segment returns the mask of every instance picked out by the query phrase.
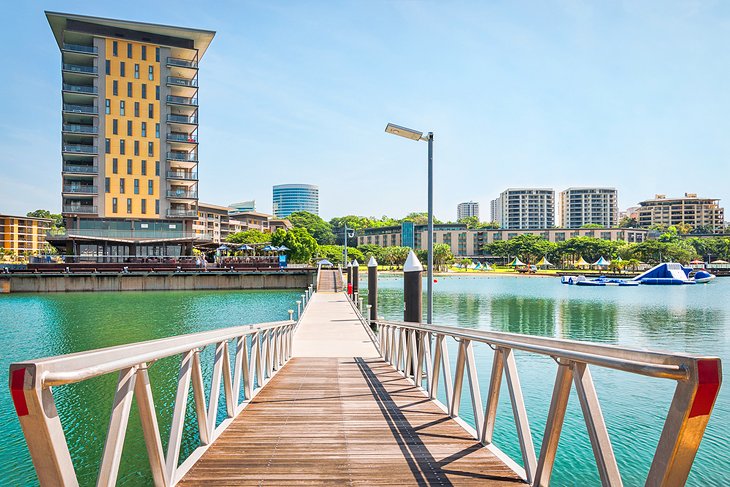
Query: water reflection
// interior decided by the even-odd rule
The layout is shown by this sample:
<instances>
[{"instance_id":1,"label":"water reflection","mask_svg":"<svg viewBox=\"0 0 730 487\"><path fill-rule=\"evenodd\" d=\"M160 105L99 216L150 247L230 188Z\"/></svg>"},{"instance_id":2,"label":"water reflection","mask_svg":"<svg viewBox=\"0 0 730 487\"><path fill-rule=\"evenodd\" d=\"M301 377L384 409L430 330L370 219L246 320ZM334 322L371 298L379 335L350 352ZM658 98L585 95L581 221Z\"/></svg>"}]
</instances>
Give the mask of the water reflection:
<instances>
[{"instance_id":1,"label":"water reflection","mask_svg":"<svg viewBox=\"0 0 730 487\"><path fill-rule=\"evenodd\" d=\"M555 301L551 299L533 298L518 296L496 296L489 299L491 314L491 328L498 331L536 335L553 336L555 332Z\"/></svg>"},{"instance_id":2,"label":"water reflection","mask_svg":"<svg viewBox=\"0 0 730 487\"><path fill-rule=\"evenodd\" d=\"M560 302L558 307L559 313L558 321L561 325L561 332L558 336L562 338L581 340L603 341L614 342L618 341L618 321L619 313L618 306L612 301L599 302L595 301L572 301L566 300Z\"/></svg>"}]
</instances>

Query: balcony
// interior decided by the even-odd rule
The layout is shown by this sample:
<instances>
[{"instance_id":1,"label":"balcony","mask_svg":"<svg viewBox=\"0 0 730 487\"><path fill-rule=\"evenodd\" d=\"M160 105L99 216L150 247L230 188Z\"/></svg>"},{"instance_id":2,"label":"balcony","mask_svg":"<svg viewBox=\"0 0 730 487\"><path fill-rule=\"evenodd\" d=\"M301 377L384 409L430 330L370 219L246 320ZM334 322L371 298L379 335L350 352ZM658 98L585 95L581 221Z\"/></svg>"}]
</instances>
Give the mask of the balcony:
<instances>
[{"instance_id":1,"label":"balcony","mask_svg":"<svg viewBox=\"0 0 730 487\"><path fill-rule=\"evenodd\" d=\"M98 166L94 165L85 165L67 164L63 164L63 172L71 173L84 174L98 174Z\"/></svg>"},{"instance_id":2,"label":"balcony","mask_svg":"<svg viewBox=\"0 0 730 487\"><path fill-rule=\"evenodd\" d=\"M193 124L193 125L198 123L198 119L196 115L190 116L167 114L167 121L173 123L189 124Z\"/></svg>"},{"instance_id":3,"label":"balcony","mask_svg":"<svg viewBox=\"0 0 730 487\"><path fill-rule=\"evenodd\" d=\"M195 190L189 190L181 188L176 188L178 189L167 190L166 195L168 198L177 199L198 199L198 192Z\"/></svg>"},{"instance_id":4,"label":"balcony","mask_svg":"<svg viewBox=\"0 0 730 487\"><path fill-rule=\"evenodd\" d=\"M64 82L62 87L63 91L83 94L91 94L95 95L98 94L98 90L96 86L80 85L76 85L65 83Z\"/></svg>"},{"instance_id":5,"label":"balcony","mask_svg":"<svg viewBox=\"0 0 730 487\"><path fill-rule=\"evenodd\" d=\"M175 171L167 171L166 175L168 179L190 181L197 181L198 177L197 172Z\"/></svg>"},{"instance_id":6,"label":"balcony","mask_svg":"<svg viewBox=\"0 0 730 487\"><path fill-rule=\"evenodd\" d=\"M197 78L190 79L168 76L167 79L167 84L172 86L193 87L198 87L198 82Z\"/></svg>"},{"instance_id":7,"label":"balcony","mask_svg":"<svg viewBox=\"0 0 730 487\"><path fill-rule=\"evenodd\" d=\"M190 106L198 106L198 101L197 97L184 97L180 96L168 95L167 98L167 103L174 104Z\"/></svg>"},{"instance_id":8,"label":"balcony","mask_svg":"<svg viewBox=\"0 0 730 487\"><path fill-rule=\"evenodd\" d=\"M96 106L90 105L63 104L63 111L67 112L76 113L97 114L98 110Z\"/></svg>"},{"instance_id":9,"label":"balcony","mask_svg":"<svg viewBox=\"0 0 730 487\"><path fill-rule=\"evenodd\" d=\"M94 214L98 213L97 206L85 205L63 205L63 213L69 213L90 214Z\"/></svg>"},{"instance_id":10,"label":"balcony","mask_svg":"<svg viewBox=\"0 0 730 487\"><path fill-rule=\"evenodd\" d=\"M180 142L197 144L198 142L197 135L192 134L176 133L167 133L167 140L171 142Z\"/></svg>"},{"instance_id":11,"label":"balcony","mask_svg":"<svg viewBox=\"0 0 730 487\"><path fill-rule=\"evenodd\" d=\"M63 71L84 74L92 74L96 75L98 72L97 66L88 66L69 64L64 63L62 66Z\"/></svg>"},{"instance_id":12,"label":"balcony","mask_svg":"<svg viewBox=\"0 0 730 487\"><path fill-rule=\"evenodd\" d=\"M97 146L82 144L63 144L62 148L63 152L85 154L97 154L98 150Z\"/></svg>"},{"instance_id":13,"label":"balcony","mask_svg":"<svg viewBox=\"0 0 730 487\"><path fill-rule=\"evenodd\" d=\"M84 194L98 194L98 187L90 185L63 185L63 193Z\"/></svg>"},{"instance_id":14,"label":"balcony","mask_svg":"<svg viewBox=\"0 0 730 487\"><path fill-rule=\"evenodd\" d=\"M183 217L197 218L197 210L181 209L167 209L166 216L170 218L178 218Z\"/></svg>"},{"instance_id":15,"label":"balcony","mask_svg":"<svg viewBox=\"0 0 730 487\"><path fill-rule=\"evenodd\" d=\"M173 161L193 162L197 162L198 158L196 153L188 152L167 152L167 159Z\"/></svg>"},{"instance_id":16,"label":"balcony","mask_svg":"<svg viewBox=\"0 0 730 487\"><path fill-rule=\"evenodd\" d=\"M198 65L197 61L181 59L179 58L167 57L167 66L175 66L188 68L197 69Z\"/></svg>"},{"instance_id":17,"label":"balcony","mask_svg":"<svg viewBox=\"0 0 730 487\"><path fill-rule=\"evenodd\" d=\"M93 125L75 124L63 124L62 129L63 132L82 134L98 134L98 127Z\"/></svg>"},{"instance_id":18,"label":"balcony","mask_svg":"<svg viewBox=\"0 0 730 487\"><path fill-rule=\"evenodd\" d=\"M80 45L76 44L64 43L63 46L63 50L66 51L78 53L95 55L98 54L98 49L93 46Z\"/></svg>"}]
</instances>

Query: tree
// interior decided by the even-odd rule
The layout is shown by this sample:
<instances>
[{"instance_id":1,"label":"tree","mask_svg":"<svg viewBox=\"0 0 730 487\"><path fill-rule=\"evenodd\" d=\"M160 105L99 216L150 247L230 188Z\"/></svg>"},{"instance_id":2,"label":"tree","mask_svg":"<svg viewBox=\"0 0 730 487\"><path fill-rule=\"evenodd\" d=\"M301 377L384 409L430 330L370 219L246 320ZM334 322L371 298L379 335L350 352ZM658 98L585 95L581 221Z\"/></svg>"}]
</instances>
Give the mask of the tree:
<instances>
[{"instance_id":1,"label":"tree","mask_svg":"<svg viewBox=\"0 0 730 487\"><path fill-rule=\"evenodd\" d=\"M343 253L344 247L340 245L320 245L317 250L318 258L321 259L326 259L336 264L343 261ZM365 257L361 251L353 247L348 247L348 260L352 261L354 259L358 261L361 264L365 262Z\"/></svg>"},{"instance_id":2,"label":"tree","mask_svg":"<svg viewBox=\"0 0 730 487\"><path fill-rule=\"evenodd\" d=\"M459 261L465 272L468 270L468 266L472 264L472 262L471 260L467 258L464 258Z\"/></svg>"},{"instance_id":3,"label":"tree","mask_svg":"<svg viewBox=\"0 0 730 487\"><path fill-rule=\"evenodd\" d=\"M413 222L414 224L421 225L426 225L428 222L428 212L413 212L406 215L402 220L401 218L400 223L407 221ZM439 224L443 223L434 216L433 220L434 224Z\"/></svg>"},{"instance_id":4,"label":"tree","mask_svg":"<svg viewBox=\"0 0 730 487\"><path fill-rule=\"evenodd\" d=\"M271 235L271 244L277 247L283 245L290 249L285 252L291 262L300 263L308 263L317 250L317 243L305 228L295 228L286 231L280 228Z\"/></svg>"},{"instance_id":5,"label":"tree","mask_svg":"<svg viewBox=\"0 0 730 487\"><path fill-rule=\"evenodd\" d=\"M31 217L40 218L44 218L53 220L53 228L62 228L65 226L62 214L54 214L47 210L42 209L38 209L27 213L26 216Z\"/></svg>"},{"instance_id":6,"label":"tree","mask_svg":"<svg viewBox=\"0 0 730 487\"><path fill-rule=\"evenodd\" d=\"M496 241L491 244L484 245L484 249L492 255L506 257L517 256L522 260L527 263L535 262L545 255L554 252L556 244L550 242L541 236L530 234L522 234L505 241Z\"/></svg>"},{"instance_id":7,"label":"tree","mask_svg":"<svg viewBox=\"0 0 730 487\"><path fill-rule=\"evenodd\" d=\"M433 248L433 256L434 270L443 269L454 262L454 256L451 250L451 247L447 244L439 243L441 244L435 244Z\"/></svg>"},{"instance_id":8,"label":"tree","mask_svg":"<svg viewBox=\"0 0 730 487\"><path fill-rule=\"evenodd\" d=\"M588 229L600 229L605 228L604 225L594 223L591 223L583 225L579 228Z\"/></svg>"},{"instance_id":9,"label":"tree","mask_svg":"<svg viewBox=\"0 0 730 487\"><path fill-rule=\"evenodd\" d=\"M465 224L468 229L474 229L478 227L480 223L478 217L476 216L467 216L469 217L464 217L458 220L457 222L461 224Z\"/></svg>"},{"instance_id":10,"label":"tree","mask_svg":"<svg viewBox=\"0 0 730 487\"><path fill-rule=\"evenodd\" d=\"M637 228L638 226L638 221L634 218L627 216L624 217L620 219L618 226L620 228Z\"/></svg>"},{"instance_id":11,"label":"tree","mask_svg":"<svg viewBox=\"0 0 730 487\"><path fill-rule=\"evenodd\" d=\"M335 236L329 223L325 222L322 218L317 215L305 211L301 211L290 214L288 218L292 225L296 228L303 228L307 230L309 235L311 235L319 245L333 245L335 242Z\"/></svg>"},{"instance_id":12,"label":"tree","mask_svg":"<svg viewBox=\"0 0 730 487\"><path fill-rule=\"evenodd\" d=\"M266 243L271 241L272 234L268 233L264 233L255 229L229 234L226 239L227 242L241 244L247 244Z\"/></svg>"}]
</instances>

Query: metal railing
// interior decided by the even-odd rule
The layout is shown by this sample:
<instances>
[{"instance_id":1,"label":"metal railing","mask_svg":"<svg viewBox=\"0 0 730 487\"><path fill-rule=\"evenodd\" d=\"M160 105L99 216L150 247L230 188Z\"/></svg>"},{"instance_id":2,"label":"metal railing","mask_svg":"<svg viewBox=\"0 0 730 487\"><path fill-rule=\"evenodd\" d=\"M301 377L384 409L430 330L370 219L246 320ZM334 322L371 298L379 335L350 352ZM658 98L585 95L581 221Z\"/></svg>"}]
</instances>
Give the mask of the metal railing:
<instances>
[{"instance_id":1,"label":"metal railing","mask_svg":"<svg viewBox=\"0 0 730 487\"><path fill-rule=\"evenodd\" d=\"M197 218L197 210L190 210L184 209L186 210L176 209L168 209L166 213L168 217L186 217Z\"/></svg>"},{"instance_id":2,"label":"metal railing","mask_svg":"<svg viewBox=\"0 0 730 487\"><path fill-rule=\"evenodd\" d=\"M531 485L544 486L549 484L569 396L574 383L588 431L602 484L613 486L623 485L589 367L602 367L645 376L675 380L677 385L648 475L646 485L684 485L711 413L721 382L721 363L720 358L656 352L561 339L497 332L476 331L461 328L398 322L374 321L378 331L378 347L382 358L408 378L478 440L510 461L510 466ZM558 366L543 439L538 456L534 447L516 364L515 350L551 357ZM493 445L493 436L502 376L506 378L521 451L524 469ZM483 408L478 373L482 370L475 361L474 344L483 344L494 350L486 403ZM458 418L465 374L469 388L475 428ZM446 340L455 340L458 349L453 376ZM444 382L446 405L436 398L440 379Z\"/></svg>"},{"instance_id":3,"label":"metal railing","mask_svg":"<svg viewBox=\"0 0 730 487\"><path fill-rule=\"evenodd\" d=\"M167 76L167 83L168 85L188 87L198 87L198 82L197 78L190 79L171 76Z\"/></svg>"},{"instance_id":4,"label":"metal railing","mask_svg":"<svg viewBox=\"0 0 730 487\"><path fill-rule=\"evenodd\" d=\"M188 116L172 114L167 114L167 121L174 123L193 124L197 124L198 120L197 116Z\"/></svg>"},{"instance_id":5,"label":"metal railing","mask_svg":"<svg viewBox=\"0 0 730 487\"><path fill-rule=\"evenodd\" d=\"M190 181L194 181L198 180L198 173L193 171L194 172L178 171L167 171L165 176L169 179L173 179Z\"/></svg>"},{"instance_id":6,"label":"metal railing","mask_svg":"<svg viewBox=\"0 0 730 487\"><path fill-rule=\"evenodd\" d=\"M196 143L198 142L197 135L191 134L167 133L167 141L179 142Z\"/></svg>"},{"instance_id":7,"label":"metal railing","mask_svg":"<svg viewBox=\"0 0 730 487\"><path fill-rule=\"evenodd\" d=\"M177 190L167 190L165 195L169 198L188 199L198 199L198 191L181 190Z\"/></svg>"},{"instance_id":8,"label":"metal railing","mask_svg":"<svg viewBox=\"0 0 730 487\"><path fill-rule=\"evenodd\" d=\"M88 66L69 64L64 63L61 68L65 71L87 74L97 74L98 70L96 66Z\"/></svg>"},{"instance_id":9,"label":"metal railing","mask_svg":"<svg viewBox=\"0 0 730 487\"><path fill-rule=\"evenodd\" d=\"M63 172L78 173L93 174L98 173L98 166L94 165L85 165L67 164L63 164Z\"/></svg>"},{"instance_id":10,"label":"metal railing","mask_svg":"<svg viewBox=\"0 0 730 487\"><path fill-rule=\"evenodd\" d=\"M82 53L91 54L98 54L98 49L94 46L90 46L82 45L67 43L63 43L63 50Z\"/></svg>"},{"instance_id":11,"label":"metal railing","mask_svg":"<svg viewBox=\"0 0 730 487\"><path fill-rule=\"evenodd\" d=\"M89 194L95 194L99 192L97 186L87 185L63 185L63 193Z\"/></svg>"},{"instance_id":12,"label":"metal railing","mask_svg":"<svg viewBox=\"0 0 730 487\"><path fill-rule=\"evenodd\" d=\"M157 239L174 238L178 239L187 238L195 238L194 232L174 230L137 229L133 230L129 229L87 229L70 229L56 230L48 235L59 235L83 237L120 238L130 239L137 238L141 239L146 238L153 238Z\"/></svg>"},{"instance_id":13,"label":"metal railing","mask_svg":"<svg viewBox=\"0 0 730 487\"><path fill-rule=\"evenodd\" d=\"M167 95L167 102L169 103L186 105L197 106L198 104L198 97L186 97L171 95Z\"/></svg>"},{"instance_id":14,"label":"metal railing","mask_svg":"<svg viewBox=\"0 0 730 487\"><path fill-rule=\"evenodd\" d=\"M98 94L98 90L96 86L76 85L65 83L63 83L62 89L65 91L88 94Z\"/></svg>"},{"instance_id":15,"label":"metal railing","mask_svg":"<svg viewBox=\"0 0 730 487\"><path fill-rule=\"evenodd\" d=\"M63 111L67 112L80 113L97 114L97 107L90 105L65 104L64 104L63 105Z\"/></svg>"},{"instance_id":16,"label":"metal railing","mask_svg":"<svg viewBox=\"0 0 730 487\"><path fill-rule=\"evenodd\" d=\"M168 57L167 60L167 65L184 67L191 68L198 68L198 64L197 61L191 60L187 60L178 58Z\"/></svg>"},{"instance_id":17,"label":"metal railing","mask_svg":"<svg viewBox=\"0 0 730 487\"><path fill-rule=\"evenodd\" d=\"M167 160L179 161L192 162L197 162L198 158L196 153L192 152L167 152Z\"/></svg>"},{"instance_id":18,"label":"metal railing","mask_svg":"<svg viewBox=\"0 0 730 487\"><path fill-rule=\"evenodd\" d=\"M87 205L63 205L63 213L69 213L90 214L94 214L98 213L97 206Z\"/></svg>"},{"instance_id":19,"label":"metal railing","mask_svg":"<svg viewBox=\"0 0 730 487\"><path fill-rule=\"evenodd\" d=\"M77 153L94 154L98 152L97 146L82 144L63 144L62 148L63 152Z\"/></svg>"},{"instance_id":20,"label":"metal railing","mask_svg":"<svg viewBox=\"0 0 730 487\"><path fill-rule=\"evenodd\" d=\"M10 365L10 390L17 414L41 485L79 485L55 403L55 394L59 387L112 373L119 374L111 414L98 474L97 485L112 486L116 483L132 402L136 400L154 485L171 486L176 484L258 393L291 357L295 322L291 320L235 327L179 336L25 362ZM177 355L181 357L167 451L164 452L148 371L158 360ZM191 383L200 444L186 459L180 458L188 399ZM206 401L201 363L201 351L210 345L215 349L210 392ZM217 427L220 386L224 390L225 418ZM235 362L230 361L230 349L235 353ZM241 391L245 397L241 403L239 398Z\"/></svg>"},{"instance_id":21,"label":"metal railing","mask_svg":"<svg viewBox=\"0 0 730 487\"><path fill-rule=\"evenodd\" d=\"M98 127L94 125L72 124L63 124L62 131L66 132L88 134L98 134Z\"/></svg>"}]
</instances>

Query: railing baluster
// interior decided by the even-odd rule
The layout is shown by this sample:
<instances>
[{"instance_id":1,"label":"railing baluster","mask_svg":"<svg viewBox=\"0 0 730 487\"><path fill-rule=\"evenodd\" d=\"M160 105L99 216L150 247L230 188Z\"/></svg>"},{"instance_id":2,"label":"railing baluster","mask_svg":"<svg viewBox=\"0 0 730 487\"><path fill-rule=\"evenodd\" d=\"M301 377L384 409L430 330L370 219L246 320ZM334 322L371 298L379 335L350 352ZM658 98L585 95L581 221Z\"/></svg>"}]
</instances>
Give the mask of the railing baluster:
<instances>
[{"instance_id":1,"label":"railing baluster","mask_svg":"<svg viewBox=\"0 0 730 487\"><path fill-rule=\"evenodd\" d=\"M245 336L235 338L236 347L235 350L233 382L232 387L232 393L234 400L234 411L238 409L240 393L241 391L241 379L245 369L247 368L247 360L245 363L243 357L245 353Z\"/></svg>"},{"instance_id":2,"label":"railing baluster","mask_svg":"<svg viewBox=\"0 0 730 487\"><path fill-rule=\"evenodd\" d=\"M232 418L235 413L235 406L234 401L237 401L237 396L234 400L231 375L229 350L228 341L223 341L223 359L222 368L224 395L226 403L226 412L228 418Z\"/></svg>"},{"instance_id":3,"label":"railing baluster","mask_svg":"<svg viewBox=\"0 0 730 487\"><path fill-rule=\"evenodd\" d=\"M598 398L589 368L586 364L576 362L573 367L574 381L586 424L601 480L604 486L619 486L623 485L618 467L603 416Z\"/></svg>"},{"instance_id":4,"label":"railing baluster","mask_svg":"<svg viewBox=\"0 0 730 487\"><path fill-rule=\"evenodd\" d=\"M442 346L444 338L444 335L436 334L434 346L434 352L432 362L432 374L429 389L429 399L437 399L439 378L441 370L442 350ZM449 400L447 395L447 405Z\"/></svg>"},{"instance_id":5,"label":"railing baluster","mask_svg":"<svg viewBox=\"0 0 730 487\"><path fill-rule=\"evenodd\" d=\"M261 334L262 333L258 332L253 335L252 342L252 347L254 347L255 353L255 359L254 356L254 351L252 351L252 355L251 359L253 362L255 369L255 374L257 381L258 388L262 387L263 383L262 351L261 338Z\"/></svg>"},{"instance_id":6,"label":"railing baluster","mask_svg":"<svg viewBox=\"0 0 730 487\"><path fill-rule=\"evenodd\" d=\"M452 417L458 417L459 413L462 389L463 385L463 377L465 368L466 356L467 340L460 339L454 375L453 390L451 402L449 409L449 415Z\"/></svg>"},{"instance_id":7,"label":"railing baluster","mask_svg":"<svg viewBox=\"0 0 730 487\"><path fill-rule=\"evenodd\" d=\"M431 354L432 340L432 335L429 331L423 334L423 348L424 352L423 357L423 363L425 364L426 372L426 389L429 393L429 397L431 397L431 386L433 373L432 352Z\"/></svg>"},{"instance_id":8,"label":"railing baluster","mask_svg":"<svg viewBox=\"0 0 730 487\"><path fill-rule=\"evenodd\" d=\"M397 338L398 342L398 346L396 362L396 370L399 371L403 370L402 368L404 355L405 349L404 340L405 342L405 329L401 328L398 331L398 336Z\"/></svg>"},{"instance_id":9,"label":"railing baluster","mask_svg":"<svg viewBox=\"0 0 730 487\"><path fill-rule=\"evenodd\" d=\"M477 433L477 437L480 435L484 424L484 412L482 406L478 375L477 369L474 356L473 345L471 341L466 341L465 349L466 357L466 370L470 388L470 393L475 424L475 429Z\"/></svg>"},{"instance_id":10,"label":"railing baluster","mask_svg":"<svg viewBox=\"0 0 730 487\"><path fill-rule=\"evenodd\" d=\"M200 357L200 351L196 350L193 355L191 372L193 389L194 403L199 434L201 444L205 445L210 444L212 437L212 431L208 429L207 422L206 403L203 378Z\"/></svg>"},{"instance_id":11,"label":"railing baluster","mask_svg":"<svg viewBox=\"0 0 730 487\"><path fill-rule=\"evenodd\" d=\"M403 371L406 378L410 377L412 367L413 347L414 332L408 329L404 329L405 335L405 348L406 346L405 355L404 366Z\"/></svg>"},{"instance_id":12,"label":"railing baluster","mask_svg":"<svg viewBox=\"0 0 730 487\"><path fill-rule=\"evenodd\" d=\"M101 464L97 482L97 486L112 486L116 484L128 421L134 393L136 378L136 366L120 370L118 377L118 382L114 397L112 410L105 445L103 450Z\"/></svg>"},{"instance_id":13,"label":"railing baluster","mask_svg":"<svg viewBox=\"0 0 730 487\"><path fill-rule=\"evenodd\" d=\"M486 406L484 427L482 434L481 442L486 445L492 443L494 429L503 372L503 358L504 356L502 348L497 348L494 352L491 374Z\"/></svg>"},{"instance_id":14,"label":"railing baluster","mask_svg":"<svg viewBox=\"0 0 730 487\"><path fill-rule=\"evenodd\" d=\"M187 402L191 376L191 368L193 357L195 352L192 350L182 354L182 361L179 373L175 404L171 424L170 435L166 458L166 465L167 477L171 483L174 478L178 463L181 443Z\"/></svg>"},{"instance_id":15,"label":"railing baluster","mask_svg":"<svg viewBox=\"0 0 730 487\"><path fill-rule=\"evenodd\" d=\"M241 355L240 359L241 365L241 370L243 382L243 391L245 400L249 400L252 398L254 373L251 368L251 364L246 341L246 337L241 337ZM254 346L252 341L251 346L251 356L254 352ZM240 397L237 393L236 398Z\"/></svg>"},{"instance_id":16,"label":"railing baluster","mask_svg":"<svg viewBox=\"0 0 730 487\"><path fill-rule=\"evenodd\" d=\"M528 483L531 483L535 475L536 463L536 457L525 405L515 359L514 352L512 349L504 349L504 368L506 376L513 412L516 427Z\"/></svg>"},{"instance_id":17,"label":"railing baluster","mask_svg":"<svg viewBox=\"0 0 730 487\"><path fill-rule=\"evenodd\" d=\"M536 486L548 486L554 463L560 435L562 428L570 392L572 379L572 370L570 362L559 364L546 424L545 431L543 438L533 483Z\"/></svg>"},{"instance_id":18,"label":"railing baluster","mask_svg":"<svg viewBox=\"0 0 730 487\"><path fill-rule=\"evenodd\" d=\"M169 484L166 474L165 461L153 397L147 369L147 364L143 363L138 367L135 388L135 393L140 419L142 429L154 484L157 487L163 487Z\"/></svg>"},{"instance_id":19,"label":"railing baluster","mask_svg":"<svg viewBox=\"0 0 730 487\"><path fill-rule=\"evenodd\" d=\"M220 342L216 344L214 362L208 406L207 425L211 440L214 440L217 415L218 404L220 392L220 385L224 359L224 342Z\"/></svg>"},{"instance_id":20,"label":"railing baluster","mask_svg":"<svg viewBox=\"0 0 730 487\"><path fill-rule=\"evenodd\" d=\"M418 332L414 330L412 330L409 350L410 360L409 366L410 370L410 374L413 378L414 384L420 387L420 384L416 380L418 365L418 351L419 347L417 342L420 340L420 336Z\"/></svg>"}]
</instances>

